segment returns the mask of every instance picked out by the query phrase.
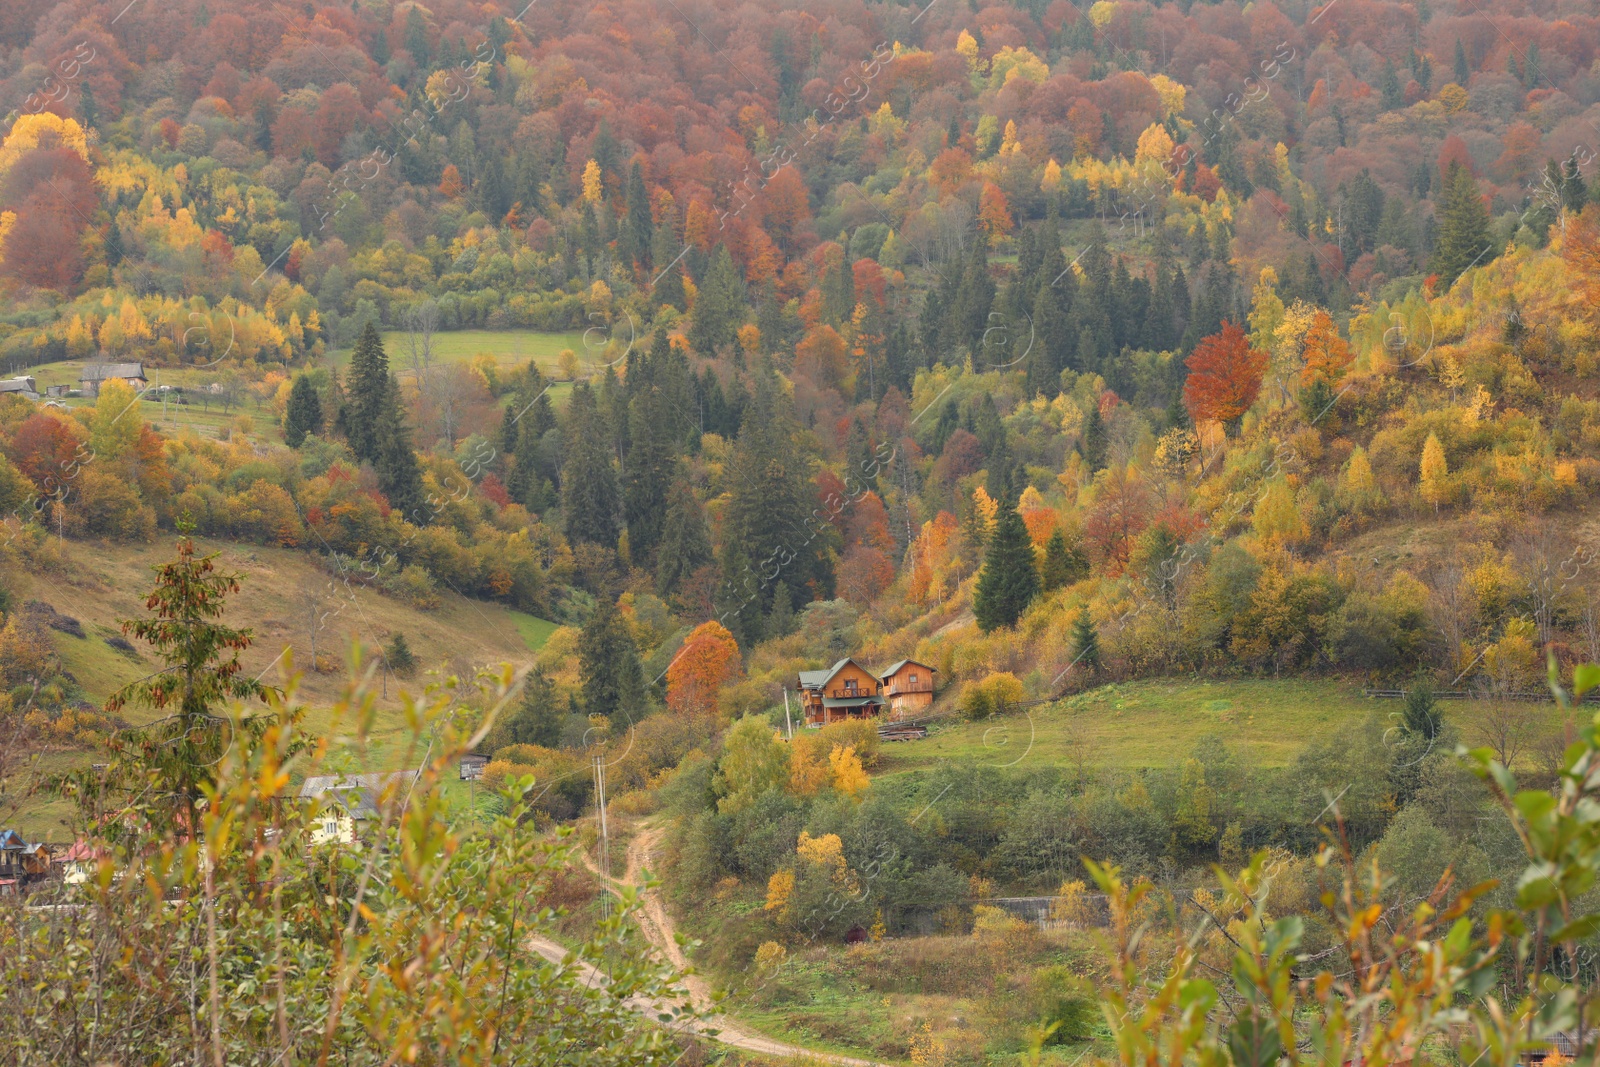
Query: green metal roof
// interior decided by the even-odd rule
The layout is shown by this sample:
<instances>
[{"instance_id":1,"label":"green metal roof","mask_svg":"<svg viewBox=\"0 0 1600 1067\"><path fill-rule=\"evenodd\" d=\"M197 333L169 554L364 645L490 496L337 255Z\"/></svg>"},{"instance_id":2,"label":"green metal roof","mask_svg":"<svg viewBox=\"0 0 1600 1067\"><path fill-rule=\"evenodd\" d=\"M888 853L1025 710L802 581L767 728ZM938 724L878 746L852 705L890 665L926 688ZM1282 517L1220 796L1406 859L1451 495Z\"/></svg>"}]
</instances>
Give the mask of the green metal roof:
<instances>
[{"instance_id":1,"label":"green metal roof","mask_svg":"<svg viewBox=\"0 0 1600 1067\"><path fill-rule=\"evenodd\" d=\"M876 705L882 703L882 699L875 695L868 694L863 696L836 698L824 698L823 703L825 707L858 707L870 704Z\"/></svg>"}]
</instances>

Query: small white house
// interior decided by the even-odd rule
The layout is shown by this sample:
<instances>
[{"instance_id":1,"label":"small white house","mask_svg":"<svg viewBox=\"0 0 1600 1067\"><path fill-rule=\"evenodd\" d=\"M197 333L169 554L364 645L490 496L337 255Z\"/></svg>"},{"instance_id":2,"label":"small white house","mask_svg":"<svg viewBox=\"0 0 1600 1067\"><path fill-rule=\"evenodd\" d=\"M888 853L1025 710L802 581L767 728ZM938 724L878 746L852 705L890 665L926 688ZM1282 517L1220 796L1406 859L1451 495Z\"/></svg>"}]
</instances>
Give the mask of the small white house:
<instances>
[{"instance_id":1,"label":"small white house","mask_svg":"<svg viewBox=\"0 0 1600 1067\"><path fill-rule=\"evenodd\" d=\"M404 793L420 775L420 771L402 771L390 773L316 776L306 778L299 792L300 798L321 801L310 826L310 841L313 847L328 843L355 844L359 822L380 818L382 804L400 801Z\"/></svg>"}]
</instances>

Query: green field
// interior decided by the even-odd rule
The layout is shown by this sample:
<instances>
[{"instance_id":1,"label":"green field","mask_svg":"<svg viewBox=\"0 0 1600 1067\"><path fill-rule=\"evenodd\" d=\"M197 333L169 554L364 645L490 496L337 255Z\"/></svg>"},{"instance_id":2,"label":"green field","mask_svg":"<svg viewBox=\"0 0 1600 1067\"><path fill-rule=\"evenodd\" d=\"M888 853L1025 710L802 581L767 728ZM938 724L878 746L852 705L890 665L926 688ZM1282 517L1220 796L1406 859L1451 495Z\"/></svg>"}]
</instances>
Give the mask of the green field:
<instances>
[{"instance_id":1,"label":"green field","mask_svg":"<svg viewBox=\"0 0 1600 1067\"><path fill-rule=\"evenodd\" d=\"M1165 679L1107 685L1060 701L979 722L953 720L932 724L926 740L885 745L877 774L926 769L952 759L1019 768L1076 765L1125 769L1167 765L1191 747L1195 739L1210 734L1224 737L1230 748L1266 767L1288 765L1312 741L1342 727L1359 725L1375 710L1383 714L1399 711L1401 702L1365 699L1356 685L1337 680L1252 679L1211 681ZM1447 701L1440 703L1447 720L1460 721L1477 710L1473 702ZM1535 713L1556 717L1554 704L1536 705Z\"/></svg>"},{"instance_id":2,"label":"green field","mask_svg":"<svg viewBox=\"0 0 1600 1067\"><path fill-rule=\"evenodd\" d=\"M482 353L490 354L503 366L522 365L532 357L547 375L556 371L559 353L564 349L571 349L583 360L594 360L586 344L583 331L549 333L523 330L461 330L435 333L431 339L432 359L443 362L465 362ZM410 366L408 336L405 331L386 331L381 335L391 366L399 373ZM328 364L341 367L348 362L352 348L330 350ZM597 340L601 335L592 333L591 340Z\"/></svg>"}]
</instances>

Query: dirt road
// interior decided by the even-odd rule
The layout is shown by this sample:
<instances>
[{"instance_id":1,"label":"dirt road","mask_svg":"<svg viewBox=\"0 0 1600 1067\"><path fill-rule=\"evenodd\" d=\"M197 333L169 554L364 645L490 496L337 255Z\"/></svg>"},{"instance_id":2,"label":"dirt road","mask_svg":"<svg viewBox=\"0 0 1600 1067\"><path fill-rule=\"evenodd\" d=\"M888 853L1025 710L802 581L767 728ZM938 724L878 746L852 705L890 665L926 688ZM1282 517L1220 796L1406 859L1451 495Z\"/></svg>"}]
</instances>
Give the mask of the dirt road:
<instances>
[{"instance_id":1,"label":"dirt road","mask_svg":"<svg viewBox=\"0 0 1600 1067\"><path fill-rule=\"evenodd\" d=\"M849 1067L893 1067L889 1064L810 1049L778 1041L749 1030L724 1015L708 1016L704 1022L687 1026L690 1031L735 1048L760 1054ZM641 908L636 917L642 931L656 953L680 972L686 989L697 1009L708 1010L712 1007L711 987L702 977L689 973L690 965L675 938L676 928L658 892L641 893ZM660 827L645 827L628 845L626 873L616 882L623 885L638 886L643 872L649 866L663 831ZM559 943L533 937L530 944L542 955L554 962L559 962L569 954ZM585 982L604 981L603 975L590 965L580 963ZM654 1015L662 1009L661 1005L641 1003L631 1006L642 1012ZM599 877L599 871L585 852L584 863Z\"/></svg>"}]
</instances>

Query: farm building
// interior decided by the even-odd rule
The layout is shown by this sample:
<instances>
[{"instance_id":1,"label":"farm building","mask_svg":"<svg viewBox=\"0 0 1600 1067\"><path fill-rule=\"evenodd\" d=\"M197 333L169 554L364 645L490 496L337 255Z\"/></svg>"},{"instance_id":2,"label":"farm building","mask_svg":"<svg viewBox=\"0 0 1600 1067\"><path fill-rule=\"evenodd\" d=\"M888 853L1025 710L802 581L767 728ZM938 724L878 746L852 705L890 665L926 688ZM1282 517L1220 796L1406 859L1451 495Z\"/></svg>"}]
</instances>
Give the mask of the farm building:
<instances>
[{"instance_id":1,"label":"farm building","mask_svg":"<svg viewBox=\"0 0 1600 1067\"><path fill-rule=\"evenodd\" d=\"M149 383L141 363L91 363L84 365L80 378L80 390L83 396L96 397L103 383L114 380L119 380L137 390Z\"/></svg>"}]
</instances>

